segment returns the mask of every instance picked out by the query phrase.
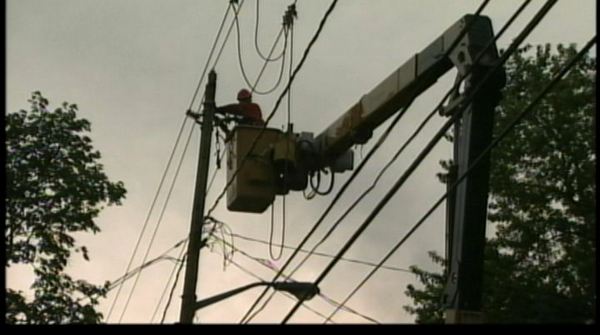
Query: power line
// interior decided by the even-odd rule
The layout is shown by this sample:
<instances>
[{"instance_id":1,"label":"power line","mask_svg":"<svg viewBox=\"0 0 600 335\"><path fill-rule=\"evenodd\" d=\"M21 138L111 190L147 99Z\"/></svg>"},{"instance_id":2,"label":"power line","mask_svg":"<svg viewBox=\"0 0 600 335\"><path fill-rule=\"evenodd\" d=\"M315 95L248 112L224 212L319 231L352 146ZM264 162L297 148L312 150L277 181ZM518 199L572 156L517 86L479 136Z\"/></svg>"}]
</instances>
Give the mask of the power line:
<instances>
[{"instance_id":1,"label":"power line","mask_svg":"<svg viewBox=\"0 0 600 335\"><path fill-rule=\"evenodd\" d=\"M235 24L235 16L229 27L224 41L221 46L216 58L215 62L211 68L214 70L217 65L223 51ZM238 15L240 13L239 12L243 6L245 0L241 0L239 4L237 10ZM229 6L233 6L233 3L232 5L231 1Z\"/></svg>"},{"instance_id":2,"label":"power line","mask_svg":"<svg viewBox=\"0 0 600 335\"><path fill-rule=\"evenodd\" d=\"M264 61L263 65L256 79L254 84L251 83L246 73L243 63L241 49L241 35L239 25L239 17L238 12L232 4L235 15L234 20L236 29L237 43L237 53L241 74L247 86L251 88L252 92L261 95L265 95L271 93L277 89L281 81L285 64L285 57L281 58L281 66L277 81L273 87L265 91L260 91L255 88L263 74L266 67L270 62L268 59ZM284 36L284 47L282 53L284 57L287 47L287 28L284 24L277 35L267 58L270 58L276 47L283 33Z\"/></svg>"},{"instance_id":3,"label":"power line","mask_svg":"<svg viewBox=\"0 0 600 335\"><path fill-rule=\"evenodd\" d=\"M443 136L454 122L461 116L465 108L462 108L453 115L450 118L421 152L401 177L396 182L366 219L342 248L336 257L339 258L347 251L370 224L391 198L405 182ZM524 39L537 25L545 16L557 0L549 0L524 29L498 61L496 64L470 93L464 100L464 106L468 106L473 99L476 93L489 79L493 75L498 71L500 67ZM317 285L322 281L338 262L338 259L334 259L326 268L317 279L314 283ZM286 323L293 315L298 308L298 303L281 322Z\"/></svg>"},{"instance_id":4,"label":"power line","mask_svg":"<svg viewBox=\"0 0 600 335\"><path fill-rule=\"evenodd\" d=\"M169 201L178 176L194 130L196 128L192 127L190 131L178 164L172 181L163 206L158 219L154 230L149 243L145 254L142 261L142 264L145 263L151 249L159 228L164 214ZM128 307L138 282L141 272L137 272L134 282L121 314L118 322L120 323Z\"/></svg>"},{"instance_id":5,"label":"power line","mask_svg":"<svg viewBox=\"0 0 600 335\"><path fill-rule=\"evenodd\" d=\"M370 159L386 139L396 124L408 109L412 102L411 100L391 123L375 145L369 152L348 180L344 184L306 236L298 246L298 250L304 245L320 225L331 210ZM447 51L445 55L448 55L454 49L473 23L472 19L463 29ZM332 227L324 237L311 249L311 254L321 244L325 241L341 221L340 218ZM242 320L242 322L247 318L258 303L264 296L268 290L266 287L251 307ZM421 130L424 125L436 112L432 112L405 144L403 148L407 146ZM475 16L479 15L487 5L489 1L484 1L475 12ZM296 250L288 259L282 269L284 269L290 264L292 259L296 256L297 252ZM302 264L310 257L310 252L302 261L291 273L295 273ZM265 301L265 305L270 301L274 294L273 292L270 297ZM446 98L451 94L450 90L446 97L441 100L440 107ZM277 274L273 280L278 279Z\"/></svg>"},{"instance_id":6,"label":"power line","mask_svg":"<svg viewBox=\"0 0 600 335\"><path fill-rule=\"evenodd\" d=\"M171 280L175 274L177 267L178 263L175 263L168 278L167 282L164 289L163 290L150 320L150 324L151 323L155 320L154 319L157 314L160 307L160 305L168 289L169 284ZM188 241L186 240L182 240L177 244L181 244L181 248L179 254L180 255L176 258L180 261L179 265L183 264L183 256L185 252L187 244L188 243L183 243Z\"/></svg>"},{"instance_id":7,"label":"power line","mask_svg":"<svg viewBox=\"0 0 600 335\"><path fill-rule=\"evenodd\" d=\"M160 324L163 324L169 307L172 300L173 295L178 282L179 276L184 265L187 257L187 253L184 253L181 259L181 262L179 267L176 273L174 282L164 309ZM184 252L184 249L182 249L182 252Z\"/></svg>"},{"instance_id":8,"label":"power line","mask_svg":"<svg viewBox=\"0 0 600 335\"><path fill-rule=\"evenodd\" d=\"M504 139L509 132L529 113L533 110L536 106L545 96L564 76L589 50L596 42L596 36L594 36L578 54L574 56L532 101L501 133L488 147L484 149L468 168L450 187L426 213L385 256L379 263L359 284L344 300L340 306L342 306L350 300L353 296L374 274L404 243L429 217L447 197L473 170L484 157ZM329 321L338 310L336 309L328 318Z\"/></svg>"},{"instance_id":9,"label":"power line","mask_svg":"<svg viewBox=\"0 0 600 335\"><path fill-rule=\"evenodd\" d=\"M173 261L174 259L173 257L167 256L169 252L179 246L182 243L180 242L168 249L160 255L150 260L134 269L130 270L129 272L114 280L110 282L110 287L109 285L108 291L112 290L118 286L123 282L129 279L134 275L139 272L146 268L163 260L169 260Z\"/></svg>"},{"instance_id":10,"label":"power line","mask_svg":"<svg viewBox=\"0 0 600 335\"><path fill-rule=\"evenodd\" d=\"M255 0L256 6L255 24L254 39L254 43L255 49L260 58L265 61L270 62L275 61L279 59L284 56L285 47L279 55L275 57L270 58L264 56L259 47L258 38L259 16L259 0Z\"/></svg>"},{"instance_id":11,"label":"power line","mask_svg":"<svg viewBox=\"0 0 600 335\"><path fill-rule=\"evenodd\" d=\"M208 58L199 80L192 99L188 109L189 110L191 109L199 92L199 90L204 79L210 62L212 58L216 46L221 34L228 15L232 5L228 5L220 25L216 36L210 50ZM217 63L219 58L218 56L216 61Z\"/></svg>"},{"instance_id":12,"label":"power line","mask_svg":"<svg viewBox=\"0 0 600 335\"><path fill-rule=\"evenodd\" d=\"M346 262L359 264L373 267L378 265L375 263L357 259L347 258L341 258L341 260ZM235 233L230 235L239 238L245 240L262 244L269 245L269 242L262 240L245 236ZM392 266L383 266L382 268L388 270L414 274L411 270L405 268L401 268ZM314 255L324 257L330 258L334 258L336 256L320 252L313 252ZM273 245L287 249L296 249L296 247L280 244L273 244ZM308 253L311 251L304 249L299 249L299 252Z\"/></svg>"}]
</instances>

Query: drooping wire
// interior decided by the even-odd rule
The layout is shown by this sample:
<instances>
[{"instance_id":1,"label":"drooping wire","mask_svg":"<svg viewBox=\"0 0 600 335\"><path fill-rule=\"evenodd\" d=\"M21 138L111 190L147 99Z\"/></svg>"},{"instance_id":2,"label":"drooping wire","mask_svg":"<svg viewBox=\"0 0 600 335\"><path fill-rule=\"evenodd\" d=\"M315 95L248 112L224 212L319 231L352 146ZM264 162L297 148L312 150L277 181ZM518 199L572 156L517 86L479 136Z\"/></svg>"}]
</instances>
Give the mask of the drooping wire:
<instances>
[{"instance_id":1,"label":"drooping wire","mask_svg":"<svg viewBox=\"0 0 600 335\"><path fill-rule=\"evenodd\" d=\"M272 88L264 91L257 90L256 87L266 67L270 62L269 60L265 60L261 69L253 85L247 75L243 64L241 48L241 34L239 26L239 19L238 10L236 9L234 4L231 4L235 15L234 17L234 21L236 29L237 43L237 53L240 70L243 78L247 86L250 87L252 92L261 95L265 95L274 92L281 82L282 77L285 64L285 57L281 58L281 66L277 81ZM282 52L284 56L287 46L287 28L283 25L282 27L277 35L267 58L270 58L276 47L282 35L284 35L284 47Z\"/></svg>"},{"instance_id":2,"label":"drooping wire","mask_svg":"<svg viewBox=\"0 0 600 335\"><path fill-rule=\"evenodd\" d=\"M412 227L403 237L382 259L377 265L342 302L342 306L350 300L354 295L374 274L404 243L430 216L439 206L458 186L474 169L484 157L504 139L507 135L527 114L532 112L545 96L566 74L590 49L596 42L596 36L594 36L579 53L572 58L554 77L545 87L519 115L513 119L509 125L505 127L498 137L491 142L472 163L467 169L434 204ZM337 309L328 317L328 321L337 313Z\"/></svg>"},{"instance_id":3,"label":"drooping wire","mask_svg":"<svg viewBox=\"0 0 600 335\"><path fill-rule=\"evenodd\" d=\"M309 183L314 194L320 195L323 196L330 194L333 189L333 188L335 181L335 173L331 168L329 169L331 174L330 181L328 188L324 191L320 191L319 189L321 181L321 170L316 171L317 184L315 185L313 181L314 174L311 174L309 178Z\"/></svg>"},{"instance_id":4,"label":"drooping wire","mask_svg":"<svg viewBox=\"0 0 600 335\"><path fill-rule=\"evenodd\" d=\"M420 164L438 142L462 114L464 107L450 117L450 118L421 152L401 177L396 182L347 242L338 253L336 257L342 257L347 250L352 246L357 239L365 230L373 220ZM507 59L518 47L518 46L529 34L545 16L557 0L549 0L523 30L506 51L495 64L493 68L488 71L486 75L464 100L463 106L468 106L473 99L477 91L497 72ZM337 258L331 261L315 282L316 286L322 281L338 262ZM294 314L297 310L302 298L283 320L282 323L286 323Z\"/></svg>"},{"instance_id":5,"label":"drooping wire","mask_svg":"<svg viewBox=\"0 0 600 335\"><path fill-rule=\"evenodd\" d=\"M234 179L241 170L248 159L250 154L254 149L267 128L270 121L273 118L279 107L283 98L288 91L292 83L304 64L312 48L318 39L323 28L335 6L338 0L334 0L326 12L321 21L317 30L306 48L300 61L294 70L289 82L284 89L278 98L273 108L262 127L261 132L257 134L247 153L241 160L239 165L232 175L227 183L208 211L207 216L210 216L226 193L228 189L232 184Z\"/></svg>"},{"instance_id":6,"label":"drooping wire","mask_svg":"<svg viewBox=\"0 0 600 335\"><path fill-rule=\"evenodd\" d=\"M259 14L260 8L259 0L256 0L256 11L255 22L254 41L255 51L256 49L257 53L262 60L270 62L278 60L285 55L284 54L285 46L284 48L278 56L274 57L265 57L261 51L259 47L258 39L259 31Z\"/></svg>"},{"instance_id":7,"label":"drooping wire","mask_svg":"<svg viewBox=\"0 0 600 335\"><path fill-rule=\"evenodd\" d=\"M315 224L296 248L301 249L308 240L314 233L351 183L376 151L381 142L386 139L383 135L379 142L370 151L352 175L341 188L320 217ZM448 55L456 47L458 43L470 28L474 21L473 19L465 26L455 41L451 45L447 52ZM242 324L246 320L264 296L268 290L266 287L241 320ZM489 2L489 0L483 2L476 11L474 15L477 16L482 12ZM288 259L282 269L285 269L290 264L292 259L296 256L297 251L296 249ZM386 132L389 132L395 123L393 121L392 123ZM273 280L277 279L279 275L276 275ZM272 294L269 299L273 297Z\"/></svg>"},{"instance_id":8,"label":"drooping wire","mask_svg":"<svg viewBox=\"0 0 600 335\"><path fill-rule=\"evenodd\" d=\"M216 60L211 69L214 71L222 54L226 45L230 35L235 25L235 16L229 27L224 40L217 54ZM245 1L246 0L241 0L238 5L237 10L238 15L242 8ZM229 6L233 8L233 4L230 2Z\"/></svg>"},{"instance_id":9,"label":"drooping wire","mask_svg":"<svg viewBox=\"0 0 600 335\"><path fill-rule=\"evenodd\" d=\"M283 254L283 252L284 248L281 247L277 256L274 255L273 250L273 244L274 222L274 216L276 199L272 202L271 209L271 220L269 238L269 255L271 259L276 261L280 259ZM283 220L281 239L283 241L279 244L282 245L284 244L285 233L285 216Z\"/></svg>"},{"instance_id":10,"label":"drooping wire","mask_svg":"<svg viewBox=\"0 0 600 335\"><path fill-rule=\"evenodd\" d=\"M286 152L284 162L283 187L282 204L282 226L281 241L280 245L284 246L285 242L286 214L286 193L288 192L288 188L289 146L289 140L288 136L291 136L291 96L292 92L290 87L287 94L287 118L286 122L287 126L286 135ZM274 214L275 202L274 200L271 209L271 221L269 241L269 252L271 259L278 260L282 257L284 248L281 247L278 255L274 257L273 248ZM288 81L289 83L292 75L293 61L293 20L290 19L289 27L288 28L290 36L290 59L288 69Z\"/></svg>"}]
</instances>

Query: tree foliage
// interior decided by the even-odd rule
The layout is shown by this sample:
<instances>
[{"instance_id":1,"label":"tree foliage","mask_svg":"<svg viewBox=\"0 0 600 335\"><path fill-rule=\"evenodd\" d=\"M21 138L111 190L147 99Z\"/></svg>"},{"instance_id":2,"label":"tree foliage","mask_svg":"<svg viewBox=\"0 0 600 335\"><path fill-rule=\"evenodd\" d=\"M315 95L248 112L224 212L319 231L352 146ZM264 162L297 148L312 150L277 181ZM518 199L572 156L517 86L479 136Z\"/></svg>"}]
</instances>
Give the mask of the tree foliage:
<instances>
[{"instance_id":1,"label":"tree foliage","mask_svg":"<svg viewBox=\"0 0 600 335\"><path fill-rule=\"evenodd\" d=\"M488 215L488 225L496 234L487 240L484 265L483 311L489 323L587 322L595 318L595 178L595 58L586 55L530 115L513 129L491 154L490 189ZM508 81L503 93L504 97L495 115L495 134L499 133L540 91L570 58L576 54L575 46L557 46L555 52L549 44L535 47L527 46L521 49L510 58L506 66ZM404 306L408 312L415 315L418 323L443 322L443 308L440 297L445 283L444 275L413 268L424 287L418 289L409 284L406 292L413 300L413 306ZM445 259L431 252L432 260L444 269Z\"/></svg>"},{"instance_id":2,"label":"tree foliage","mask_svg":"<svg viewBox=\"0 0 600 335\"><path fill-rule=\"evenodd\" d=\"M7 323L97 323L103 315L95 310L99 298L105 296L109 284L96 286L81 280L74 280L64 272L72 251L83 254L84 259L89 260L87 249L76 244L73 234L80 232L98 233L100 229L94 221L105 205L120 205L126 191L122 182L110 182L99 162L101 154L93 149L90 139L85 133L90 131L90 122L76 117L77 106L66 102L52 112L48 110L48 100L38 92L34 92L30 100L31 108L6 115L6 148L7 152L6 173L7 186L5 239L7 271L12 264L25 264L32 267L35 280L31 287L34 293L33 300L28 301L21 291L7 289Z\"/></svg>"}]
</instances>

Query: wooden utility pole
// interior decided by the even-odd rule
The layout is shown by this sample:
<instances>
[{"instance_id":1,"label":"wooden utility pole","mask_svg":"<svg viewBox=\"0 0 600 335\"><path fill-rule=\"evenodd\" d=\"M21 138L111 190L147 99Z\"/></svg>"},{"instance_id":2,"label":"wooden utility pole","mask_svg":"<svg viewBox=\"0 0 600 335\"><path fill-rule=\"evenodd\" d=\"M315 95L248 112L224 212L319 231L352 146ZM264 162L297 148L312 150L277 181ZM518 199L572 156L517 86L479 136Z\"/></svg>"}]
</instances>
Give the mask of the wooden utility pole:
<instances>
[{"instance_id":1,"label":"wooden utility pole","mask_svg":"<svg viewBox=\"0 0 600 335\"><path fill-rule=\"evenodd\" d=\"M199 253L203 245L201 237L204 215L207 182L209 166L214 114L215 112L216 72L210 71L208 78L208 82L206 86L202 121L200 150L197 171L190 231L189 237L184 285L180 315L180 323L185 324L191 324L195 315L196 293L198 271Z\"/></svg>"}]
</instances>

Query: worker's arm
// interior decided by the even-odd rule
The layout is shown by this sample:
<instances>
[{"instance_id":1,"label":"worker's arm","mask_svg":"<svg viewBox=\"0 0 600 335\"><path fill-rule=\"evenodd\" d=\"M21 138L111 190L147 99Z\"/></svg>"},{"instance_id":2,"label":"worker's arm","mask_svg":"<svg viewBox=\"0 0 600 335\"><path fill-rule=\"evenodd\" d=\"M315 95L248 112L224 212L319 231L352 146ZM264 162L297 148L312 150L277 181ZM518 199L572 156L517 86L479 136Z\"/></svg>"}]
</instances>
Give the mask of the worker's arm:
<instances>
[{"instance_id":1,"label":"worker's arm","mask_svg":"<svg viewBox=\"0 0 600 335\"><path fill-rule=\"evenodd\" d=\"M217 106L216 112L222 114L227 114L232 115L243 116L243 112L239 105L240 104L228 104L230 105L226 105L218 107Z\"/></svg>"}]
</instances>

